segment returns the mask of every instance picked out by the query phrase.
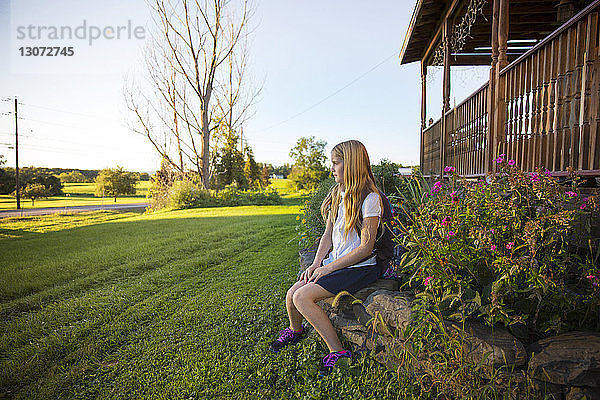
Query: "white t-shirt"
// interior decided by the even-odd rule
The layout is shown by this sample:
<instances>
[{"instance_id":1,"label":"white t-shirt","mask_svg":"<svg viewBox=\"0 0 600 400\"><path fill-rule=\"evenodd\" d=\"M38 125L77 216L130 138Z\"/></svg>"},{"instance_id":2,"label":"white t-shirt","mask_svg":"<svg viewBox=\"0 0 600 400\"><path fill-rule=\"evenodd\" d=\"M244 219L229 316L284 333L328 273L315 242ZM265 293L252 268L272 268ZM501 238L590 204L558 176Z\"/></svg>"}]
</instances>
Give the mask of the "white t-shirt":
<instances>
[{"instance_id":1,"label":"white t-shirt","mask_svg":"<svg viewBox=\"0 0 600 400\"><path fill-rule=\"evenodd\" d=\"M358 247L361 242L360 238L354 227L349 231L346 239L344 231L345 223L344 191L342 193L336 220L333 227L332 238L333 249L323 261L324 266L346 255ZM381 222L382 212L379 193L371 192L364 200L362 206L362 214L363 218L376 216L380 218L379 223ZM347 267L350 268L371 265L376 265L376 255L366 260L357 264Z\"/></svg>"}]
</instances>

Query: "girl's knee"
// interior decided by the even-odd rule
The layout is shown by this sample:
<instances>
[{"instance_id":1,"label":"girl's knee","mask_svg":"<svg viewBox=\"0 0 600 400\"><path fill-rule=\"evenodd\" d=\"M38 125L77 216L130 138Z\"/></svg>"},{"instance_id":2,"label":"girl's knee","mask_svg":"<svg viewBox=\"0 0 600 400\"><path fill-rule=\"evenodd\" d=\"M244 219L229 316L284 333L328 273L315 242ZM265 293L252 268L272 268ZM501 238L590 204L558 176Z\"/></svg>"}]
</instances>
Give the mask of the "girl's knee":
<instances>
[{"instance_id":1,"label":"girl's knee","mask_svg":"<svg viewBox=\"0 0 600 400\"><path fill-rule=\"evenodd\" d=\"M293 299L293 304L297 307L298 307L308 302L315 302L311 295L310 290L310 285L306 285L299 288L293 293L292 301Z\"/></svg>"},{"instance_id":2,"label":"girl's knee","mask_svg":"<svg viewBox=\"0 0 600 400\"><path fill-rule=\"evenodd\" d=\"M290 302L293 301L293 297L295 292L296 291L294 287L292 287L287 291L286 296L286 301Z\"/></svg>"},{"instance_id":3,"label":"girl's knee","mask_svg":"<svg viewBox=\"0 0 600 400\"><path fill-rule=\"evenodd\" d=\"M300 285L299 286L299 282L298 282L293 285L293 286L289 288L286 294L286 300L291 301L293 301L293 297L294 295L298 290L299 289L304 286L304 283Z\"/></svg>"}]
</instances>

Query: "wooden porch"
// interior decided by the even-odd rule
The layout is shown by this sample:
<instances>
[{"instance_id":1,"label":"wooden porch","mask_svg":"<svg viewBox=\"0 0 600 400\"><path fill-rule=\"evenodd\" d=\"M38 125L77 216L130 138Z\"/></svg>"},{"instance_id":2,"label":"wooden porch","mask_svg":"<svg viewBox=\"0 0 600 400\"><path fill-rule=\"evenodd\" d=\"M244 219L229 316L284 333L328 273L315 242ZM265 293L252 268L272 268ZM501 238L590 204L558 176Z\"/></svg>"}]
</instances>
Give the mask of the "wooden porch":
<instances>
[{"instance_id":1,"label":"wooden porch","mask_svg":"<svg viewBox=\"0 0 600 400\"><path fill-rule=\"evenodd\" d=\"M453 165L460 174L473 177L481 176L494 169L493 159L503 153L525 171L531 171L538 167L548 168L556 176L566 175L570 166L581 175L600 176L600 83L599 24L600 0L580 2L573 0L522 0L518 1L500 0L418 0L401 54L401 64L420 60L422 75L420 166L424 176L443 176L444 166ZM490 65L490 80L454 108L450 108L450 67L456 65L483 65ZM441 65L443 69L442 117L426 127L426 83L427 65Z\"/></svg>"}]
</instances>

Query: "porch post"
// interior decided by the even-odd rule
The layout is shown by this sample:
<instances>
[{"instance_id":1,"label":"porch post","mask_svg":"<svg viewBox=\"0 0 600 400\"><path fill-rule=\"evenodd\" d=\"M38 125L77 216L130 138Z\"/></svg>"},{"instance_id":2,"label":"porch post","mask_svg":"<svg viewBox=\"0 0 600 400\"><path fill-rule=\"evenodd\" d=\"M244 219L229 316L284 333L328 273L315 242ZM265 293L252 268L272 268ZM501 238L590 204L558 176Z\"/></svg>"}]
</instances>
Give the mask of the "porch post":
<instances>
[{"instance_id":1,"label":"porch post","mask_svg":"<svg viewBox=\"0 0 600 400\"><path fill-rule=\"evenodd\" d=\"M425 175L424 168L424 131L426 128L426 99L427 101L426 85L427 65L424 59L421 62L421 91L421 126L420 149L420 164L421 172Z\"/></svg>"},{"instance_id":2,"label":"porch post","mask_svg":"<svg viewBox=\"0 0 600 400\"><path fill-rule=\"evenodd\" d=\"M485 155L485 165L484 174L492 171L492 160L494 156L495 118L496 82L496 74L498 59L498 28L499 6L500 0L494 0L493 3L491 40L492 56L489 78L487 105L487 110L488 114L487 125L486 150Z\"/></svg>"},{"instance_id":3,"label":"porch post","mask_svg":"<svg viewBox=\"0 0 600 400\"><path fill-rule=\"evenodd\" d=\"M509 24L509 0L499 0L498 11L498 33L497 37L498 43L498 60L495 73L496 77L494 116L495 121L493 137L492 158L503 152L503 148L500 144L504 141L505 123L506 119L505 76L500 74L501 70L508 65L507 48ZM497 4L495 0L494 6Z\"/></svg>"},{"instance_id":4,"label":"porch post","mask_svg":"<svg viewBox=\"0 0 600 400\"><path fill-rule=\"evenodd\" d=\"M449 26L449 16L443 21L443 29L442 42L444 51L443 70L443 96L441 122L440 147L440 161L439 172L440 178L443 177L443 170L445 166L446 158L446 145L448 132L448 126L445 114L450 109L450 103L449 99L450 95L450 63Z\"/></svg>"}]
</instances>

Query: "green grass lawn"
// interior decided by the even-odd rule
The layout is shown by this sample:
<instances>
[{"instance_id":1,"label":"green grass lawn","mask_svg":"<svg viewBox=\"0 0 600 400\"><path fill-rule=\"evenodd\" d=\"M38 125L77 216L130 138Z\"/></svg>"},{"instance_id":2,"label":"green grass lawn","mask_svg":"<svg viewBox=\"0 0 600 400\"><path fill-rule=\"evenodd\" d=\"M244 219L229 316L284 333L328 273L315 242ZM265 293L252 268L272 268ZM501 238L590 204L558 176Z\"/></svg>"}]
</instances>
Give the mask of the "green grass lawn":
<instances>
[{"instance_id":1,"label":"green grass lawn","mask_svg":"<svg viewBox=\"0 0 600 400\"><path fill-rule=\"evenodd\" d=\"M398 376L366 357L322 380L315 378L319 359L327 352L320 339L312 335L298 345L273 356L268 350L268 344L287 323L284 302L285 292L296 276L297 253L294 226L298 206L262 206L172 211L153 214L103 212L0 220L0 315L0 397L23 399L144 398L168 399L213 398L410 398L411 386L400 382Z\"/></svg>"},{"instance_id":2,"label":"green grass lawn","mask_svg":"<svg viewBox=\"0 0 600 400\"><path fill-rule=\"evenodd\" d=\"M36 208L57 207L78 206L108 204L115 204L114 198L100 198L94 196L94 183L65 183L63 189L64 194L60 196L55 196L45 199L40 199L35 201L34 206L31 205L31 200L27 199L21 199L21 207L25 209ZM146 195L150 186L150 181L139 181L136 187L136 195L120 197L117 200L116 204L124 204L146 202ZM8 195L0 195L0 210L16 209L16 199Z\"/></svg>"}]
</instances>

